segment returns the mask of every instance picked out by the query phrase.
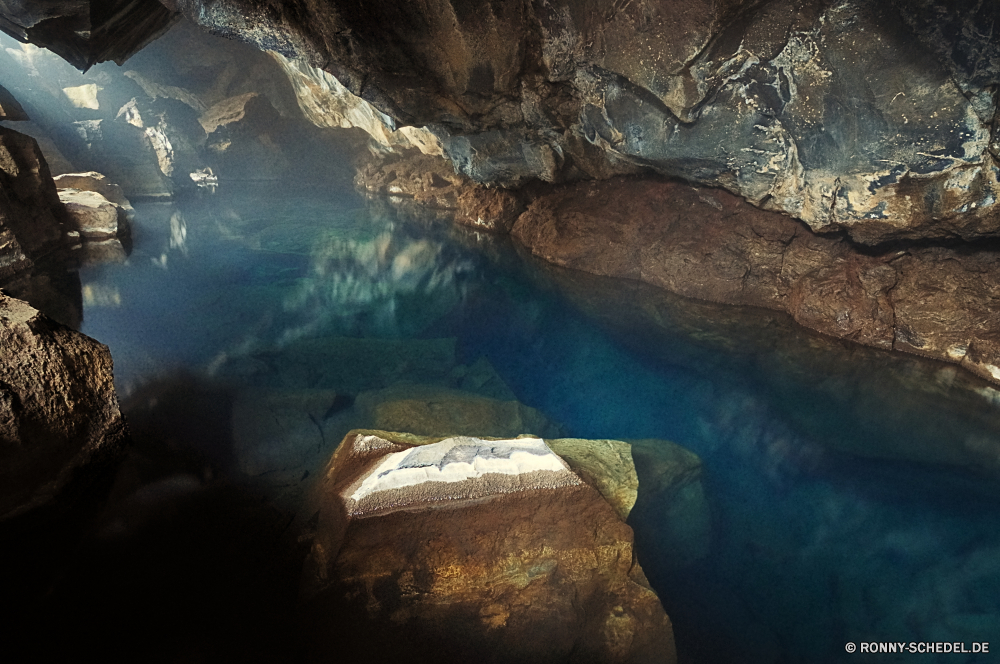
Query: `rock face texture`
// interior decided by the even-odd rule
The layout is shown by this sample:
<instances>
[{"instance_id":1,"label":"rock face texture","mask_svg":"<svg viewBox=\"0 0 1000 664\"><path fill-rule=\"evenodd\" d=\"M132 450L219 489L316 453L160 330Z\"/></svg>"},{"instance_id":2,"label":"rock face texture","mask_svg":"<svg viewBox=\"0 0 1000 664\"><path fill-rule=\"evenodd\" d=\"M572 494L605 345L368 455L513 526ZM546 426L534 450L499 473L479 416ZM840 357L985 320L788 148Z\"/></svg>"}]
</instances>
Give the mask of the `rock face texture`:
<instances>
[{"instance_id":1,"label":"rock face texture","mask_svg":"<svg viewBox=\"0 0 1000 664\"><path fill-rule=\"evenodd\" d=\"M1000 76L1000 49L983 29L1000 19L1000 6L971 0L956 3L937 0L827 3L819 0L773 0L766 2L571 2L459 3L443 1L411 6L388 2L366 3L363 8L342 2L323 10L308 2L287 2L263 12L250 0L173 0L167 4L214 31L300 58L334 75L346 90L370 103L385 125L428 125L457 169L479 182L516 186L526 181L608 176L640 168L729 189L760 206L799 217L815 230L845 229L857 241L870 244L901 238L979 237L996 234L998 187L992 146L993 88Z\"/></svg>"},{"instance_id":2,"label":"rock face texture","mask_svg":"<svg viewBox=\"0 0 1000 664\"><path fill-rule=\"evenodd\" d=\"M644 281L682 295L729 304L751 305L787 311L798 323L824 333L874 347L907 351L957 363L989 380L1000 383L1000 335L991 313L1000 303L1000 255L997 251L910 247L882 252L861 252L843 239L819 236L785 216L760 210L723 191L694 188L680 183L645 180L620 180L568 185L536 199L516 223L511 233L535 254L555 264L604 275Z\"/></svg>"},{"instance_id":3,"label":"rock face texture","mask_svg":"<svg viewBox=\"0 0 1000 664\"><path fill-rule=\"evenodd\" d=\"M111 358L107 347L83 335L55 323L25 303L0 293L0 487L0 524L42 510L69 510L119 457L127 435L113 387Z\"/></svg>"},{"instance_id":4,"label":"rock face texture","mask_svg":"<svg viewBox=\"0 0 1000 664\"><path fill-rule=\"evenodd\" d=\"M316 661L333 654L406 662L461 661L467 658L490 662L676 662L671 625L633 556L631 531L600 493L579 478L537 437L490 441L460 437L434 441L370 430L349 433L328 466L318 493L318 525L303 584L317 648L311 654Z\"/></svg>"},{"instance_id":5,"label":"rock face texture","mask_svg":"<svg viewBox=\"0 0 1000 664\"><path fill-rule=\"evenodd\" d=\"M14 0L5 3L0 29L20 41L30 42L47 47L80 69L86 69L97 63L112 60L119 64L165 31L178 16L154 0Z\"/></svg>"},{"instance_id":6,"label":"rock face texture","mask_svg":"<svg viewBox=\"0 0 1000 664\"><path fill-rule=\"evenodd\" d=\"M0 85L0 120L11 121L27 121L30 119L21 106L6 88Z\"/></svg>"},{"instance_id":7,"label":"rock face texture","mask_svg":"<svg viewBox=\"0 0 1000 664\"><path fill-rule=\"evenodd\" d=\"M33 138L0 126L0 278L6 278L28 266L29 262L57 246L62 238L65 215L49 170Z\"/></svg>"}]
</instances>

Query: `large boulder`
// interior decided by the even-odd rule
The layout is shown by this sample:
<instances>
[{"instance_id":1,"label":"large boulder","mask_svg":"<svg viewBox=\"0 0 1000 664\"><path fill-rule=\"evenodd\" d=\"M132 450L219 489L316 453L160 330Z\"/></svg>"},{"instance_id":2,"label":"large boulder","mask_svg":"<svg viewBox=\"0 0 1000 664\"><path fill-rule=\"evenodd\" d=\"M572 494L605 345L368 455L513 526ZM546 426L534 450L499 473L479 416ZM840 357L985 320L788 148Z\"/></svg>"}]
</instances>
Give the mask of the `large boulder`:
<instances>
[{"instance_id":1,"label":"large boulder","mask_svg":"<svg viewBox=\"0 0 1000 664\"><path fill-rule=\"evenodd\" d=\"M989 380L1000 383L1000 330L990 312L1000 304L1000 253L985 248L976 252L949 248L916 248L863 252L841 238L814 235L803 225L783 215L762 211L723 191L690 187L677 182L644 180L615 180L563 186L535 200L513 227L512 234L536 255L556 264L601 275L640 280L679 294L720 303L759 306L788 312L800 324L823 333L882 349L904 350L956 363Z\"/></svg>"},{"instance_id":2,"label":"large boulder","mask_svg":"<svg viewBox=\"0 0 1000 664\"><path fill-rule=\"evenodd\" d=\"M6 227L16 240L21 250L28 258L35 259L59 246L62 238L65 213L50 172L36 141L31 137L0 126L0 232Z\"/></svg>"},{"instance_id":3,"label":"large boulder","mask_svg":"<svg viewBox=\"0 0 1000 664\"><path fill-rule=\"evenodd\" d=\"M86 499L94 484L102 480L122 452L127 434L114 389L111 356L106 346L54 322L24 302L0 293L0 488L0 524L41 512L70 511Z\"/></svg>"},{"instance_id":4,"label":"large boulder","mask_svg":"<svg viewBox=\"0 0 1000 664\"><path fill-rule=\"evenodd\" d=\"M83 237L90 239L104 239L116 237L127 228L124 209L113 203L97 192L72 189L60 189L59 194L60 199L65 205L69 220L68 227Z\"/></svg>"},{"instance_id":5,"label":"large boulder","mask_svg":"<svg viewBox=\"0 0 1000 664\"><path fill-rule=\"evenodd\" d=\"M461 437L442 440L372 431L351 431L329 462L316 495L316 532L303 580L312 660L322 661L331 656L405 662L457 661L512 662L676 662L671 624L635 559L631 530L601 494L577 475L538 438L491 440Z\"/></svg>"}]
</instances>

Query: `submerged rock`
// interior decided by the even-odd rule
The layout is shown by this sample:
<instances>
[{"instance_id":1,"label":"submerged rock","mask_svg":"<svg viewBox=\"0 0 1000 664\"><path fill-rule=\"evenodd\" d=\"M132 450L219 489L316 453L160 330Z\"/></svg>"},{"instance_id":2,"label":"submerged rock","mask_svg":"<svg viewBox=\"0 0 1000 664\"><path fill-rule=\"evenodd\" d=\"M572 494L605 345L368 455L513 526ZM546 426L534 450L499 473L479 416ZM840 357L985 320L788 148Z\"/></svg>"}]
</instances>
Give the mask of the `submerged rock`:
<instances>
[{"instance_id":1,"label":"submerged rock","mask_svg":"<svg viewBox=\"0 0 1000 664\"><path fill-rule=\"evenodd\" d=\"M634 557L631 531L599 493L568 468L539 438L488 440L471 438L429 439L376 431L350 432L328 465L316 495L317 529L303 580L313 661L334 655L406 662L454 661L517 662L675 662L672 626Z\"/></svg>"},{"instance_id":2,"label":"submerged rock","mask_svg":"<svg viewBox=\"0 0 1000 664\"><path fill-rule=\"evenodd\" d=\"M722 303L759 306L788 312L800 324L823 333L882 349L904 350L956 363L991 381L1000 382L1000 330L989 313L1000 305L1000 252L916 247L881 252L863 252L842 238L818 236L786 216L760 210L723 191L695 188L675 182L642 180L615 180L604 183L582 183L559 188L536 199L513 227L512 234L538 256L556 264L601 275L640 280L685 296Z\"/></svg>"},{"instance_id":3,"label":"submerged rock","mask_svg":"<svg viewBox=\"0 0 1000 664\"><path fill-rule=\"evenodd\" d=\"M381 390L364 392L357 396L355 405L368 428L392 431L405 431L419 435L515 436L525 432L544 437L556 437L560 429L540 412L517 401L503 401L468 392L435 386L402 384Z\"/></svg>"}]
</instances>

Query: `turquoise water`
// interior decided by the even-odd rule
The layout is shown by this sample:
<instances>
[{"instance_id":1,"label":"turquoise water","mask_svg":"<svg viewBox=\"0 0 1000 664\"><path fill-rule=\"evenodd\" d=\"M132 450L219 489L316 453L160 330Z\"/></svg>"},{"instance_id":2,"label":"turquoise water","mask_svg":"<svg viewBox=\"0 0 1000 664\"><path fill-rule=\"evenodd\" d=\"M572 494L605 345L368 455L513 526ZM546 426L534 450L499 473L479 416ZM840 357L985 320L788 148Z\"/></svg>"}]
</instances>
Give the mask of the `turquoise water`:
<instances>
[{"instance_id":1,"label":"turquoise water","mask_svg":"<svg viewBox=\"0 0 1000 664\"><path fill-rule=\"evenodd\" d=\"M364 204L350 193L221 192L174 204L138 204L129 259L83 267L84 332L111 346L118 389L126 408L156 407L147 396L157 383L183 373L239 391L338 390L349 398L331 411L332 431L350 426L353 397L366 390L418 383L469 390L471 367L489 365L489 394L511 394L577 438L670 439L702 456L702 480L711 513L711 545L702 559L679 566L665 540L667 516L651 508L632 513L639 559L673 619L681 660L692 662L904 662L918 655L846 654L847 642L988 642L1000 653L1000 507L995 478L1000 476L1000 391L947 365L857 347L813 335L768 312L693 303L641 286L552 268L527 257L510 241ZM434 340L434 352L415 359L391 345L367 347L369 366L331 348L345 339ZM989 661L989 656L924 654L919 661ZM321 453L281 467L314 472Z\"/></svg>"}]
</instances>

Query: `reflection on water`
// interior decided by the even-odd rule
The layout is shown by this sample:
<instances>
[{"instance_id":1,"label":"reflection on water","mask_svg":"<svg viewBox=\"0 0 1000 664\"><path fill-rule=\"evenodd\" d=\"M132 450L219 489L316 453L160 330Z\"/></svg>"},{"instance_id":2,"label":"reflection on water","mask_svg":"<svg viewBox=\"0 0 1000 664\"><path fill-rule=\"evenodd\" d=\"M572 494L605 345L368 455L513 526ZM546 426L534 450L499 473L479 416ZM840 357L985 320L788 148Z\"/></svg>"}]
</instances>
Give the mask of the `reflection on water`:
<instances>
[{"instance_id":1,"label":"reflection on water","mask_svg":"<svg viewBox=\"0 0 1000 664\"><path fill-rule=\"evenodd\" d=\"M668 517L651 509L633 512L640 560L674 620L681 655L700 662L872 661L843 652L847 641L1000 641L1000 538L995 480L1000 474L1000 407L995 388L948 365L883 353L812 335L772 312L733 309L683 300L648 287L550 268L518 254L505 240L366 211L350 196L285 199L234 193L171 205L138 205L132 256L125 262L83 268L84 331L112 346L119 390L156 409L141 386L178 368L225 382L224 415L232 442L226 453L241 472L284 489L284 500L301 499L300 484L314 473L344 432L363 418L430 417L421 404L434 403L502 419L516 414L528 426L589 438L669 438L701 454L712 517L712 547L707 557L678 569L661 542ZM940 661L976 661L959 654Z\"/></svg>"}]
</instances>

